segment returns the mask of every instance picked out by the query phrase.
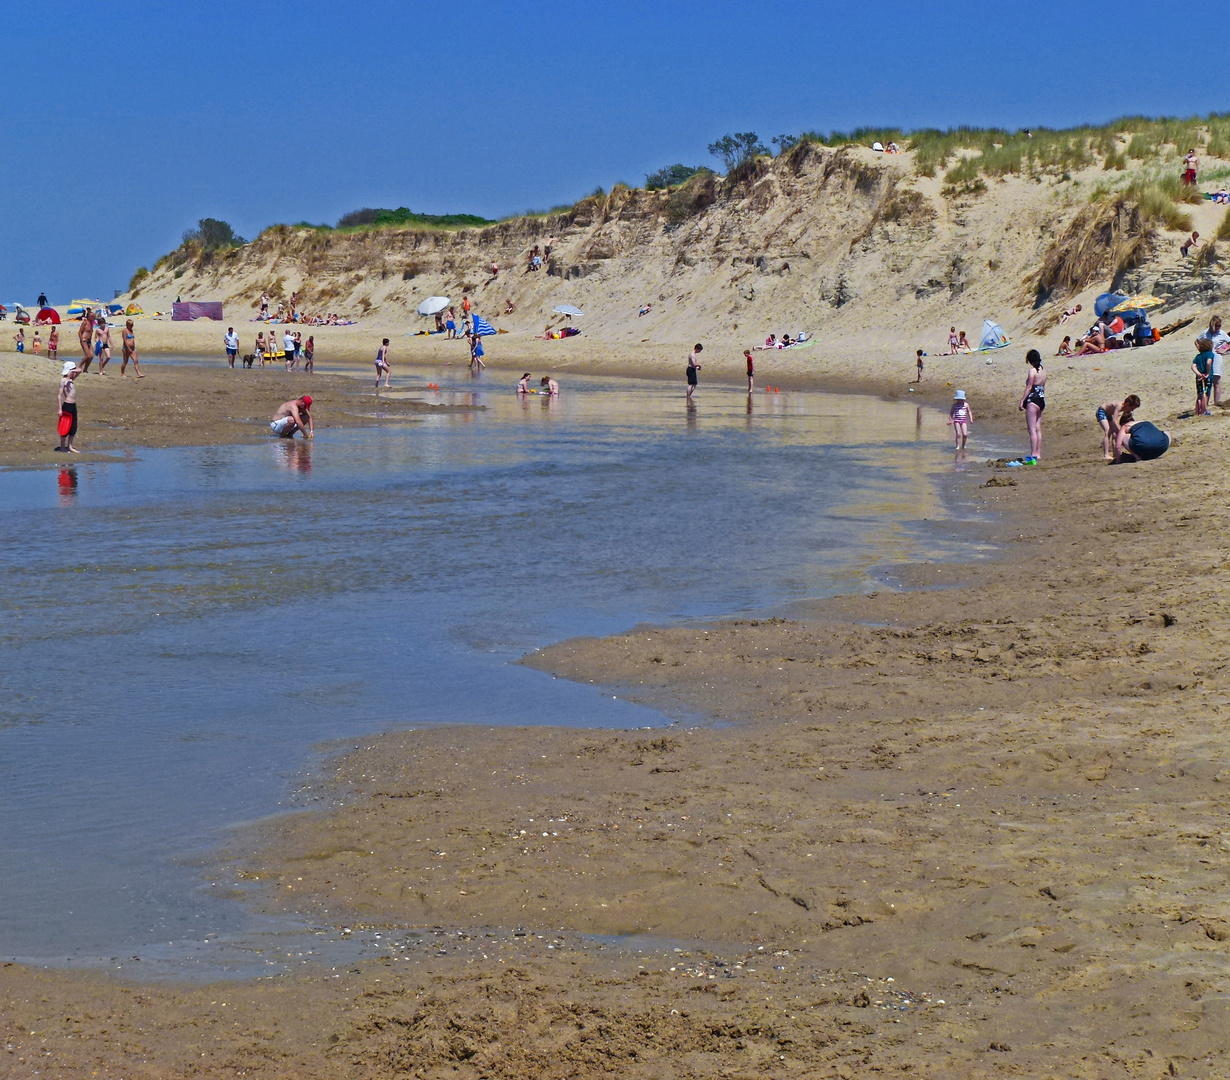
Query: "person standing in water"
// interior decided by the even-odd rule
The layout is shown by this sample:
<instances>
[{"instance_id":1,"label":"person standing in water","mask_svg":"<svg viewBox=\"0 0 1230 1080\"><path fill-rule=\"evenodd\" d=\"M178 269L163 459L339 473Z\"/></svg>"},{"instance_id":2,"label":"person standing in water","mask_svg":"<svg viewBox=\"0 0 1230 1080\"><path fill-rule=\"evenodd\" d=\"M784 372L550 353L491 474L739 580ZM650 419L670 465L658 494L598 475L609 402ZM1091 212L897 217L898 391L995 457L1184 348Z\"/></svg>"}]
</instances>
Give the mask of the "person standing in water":
<instances>
[{"instance_id":1,"label":"person standing in water","mask_svg":"<svg viewBox=\"0 0 1230 1080\"><path fill-rule=\"evenodd\" d=\"M224 343L229 367L233 369L238 352L239 346L239 338L233 327L228 327L227 333L224 336Z\"/></svg>"},{"instance_id":2,"label":"person standing in water","mask_svg":"<svg viewBox=\"0 0 1230 1080\"><path fill-rule=\"evenodd\" d=\"M385 387L390 388L391 367L389 361L389 355L390 339L384 338L376 356L375 364L376 370L376 388L378 389L380 385L381 372L383 371L385 380Z\"/></svg>"},{"instance_id":3,"label":"person standing in water","mask_svg":"<svg viewBox=\"0 0 1230 1080\"><path fill-rule=\"evenodd\" d=\"M969 426L973 421L973 414L966 397L965 391L959 389L955 392L948 423L954 429L954 448L963 451L966 447Z\"/></svg>"},{"instance_id":4,"label":"person standing in water","mask_svg":"<svg viewBox=\"0 0 1230 1080\"><path fill-rule=\"evenodd\" d=\"M754 362L751 350L745 349L744 354L746 362L746 370L748 383L747 390L750 395L754 389Z\"/></svg>"},{"instance_id":5,"label":"person standing in water","mask_svg":"<svg viewBox=\"0 0 1230 1080\"><path fill-rule=\"evenodd\" d=\"M694 391L698 384L698 373L702 366L699 361L699 355L703 350L702 343L696 343L688 358L686 373L687 382L686 401L691 404Z\"/></svg>"},{"instance_id":6,"label":"person standing in water","mask_svg":"<svg viewBox=\"0 0 1230 1080\"><path fill-rule=\"evenodd\" d=\"M68 416L71 422L66 434L60 436L60 444L56 449L60 452L80 453L74 445L78 427L75 380L82 370L72 361L66 361L63 367L57 398L57 418Z\"/></svg>"},{"instance_id":7,"label":"person standing in water","mask_svg":"<svg viewBox=\"0 0 1230 1080\"><path fill-rule=\"evenodd\" d=\"M120 374L124 377L127 364L131 361L138 379L145 377L140 373L133 321L129 318L125 325L125 329L122 335L122 358Z\"/></svg>"},{"instance_id":8,"label":"person standing in water","mask_svg":"<svg viewBox=\"0 0 1230 1080\"><path fill-rule=\"evenodd\" d=\"M1040 459L1042 440L1041 417L1046 406L1045 393L1046 373L1041 356L1036 349L1030 349L1025 359L1028 367L1025 391L1019 405L1019 410L1025 412L1030 442L1030 455L1023 460L1027 464L1037 464Z\"/></svg>"},{"instance_id":9,"label":"person standing in water","mask_svg":"<svg viewBox=\"0 0 1230 1080\"><path fill-rule=\"evenodd\" d=\"M100 320L96 330L97 340L97 356L99 363L99 374L104 374L106 367L112 356L109 324L105 320Z\"/></svg>"},{"instance_id":10,"label":"person standing in water","mask_svg":"<svg viewBox=\"0 0 1230 1080\"><path fill-rule=\"evenodd\" d=\"M47 354L49 359L58 360L58 354L59 334L58 327L53 325L50 331L47 346Z\"/></svg>"},{"instance_id":11,"label":"person standing in water","mask_svg":"<svg viewBox=\"0 0 1230 1080\"><path fill-rule=\"evenodd\" d=\"M312 373L314 369L314 336L309 336L303 348L303 365L305 373Z\"/></svg>"}]
</instances>

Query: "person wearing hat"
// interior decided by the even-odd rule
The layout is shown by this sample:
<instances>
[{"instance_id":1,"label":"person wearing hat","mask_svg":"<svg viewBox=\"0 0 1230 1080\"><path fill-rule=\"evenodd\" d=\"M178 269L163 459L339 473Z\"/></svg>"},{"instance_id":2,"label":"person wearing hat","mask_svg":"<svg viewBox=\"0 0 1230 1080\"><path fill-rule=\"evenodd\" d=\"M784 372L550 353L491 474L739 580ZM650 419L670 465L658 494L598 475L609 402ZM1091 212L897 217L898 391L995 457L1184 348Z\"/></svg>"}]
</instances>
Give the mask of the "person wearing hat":
<instances>
[{"instance_id":1,"label":"person wearing hat","mask_svg":"<svg viewBox=\"0 0 1230 1080\"><path fill-rule=\"evenodd\" d=\"M309 394L282 404L275 413L269 426L275 435L285 438L293 438L296 432L302 430L307 438L313 438L313 426L309 411L313 400Z\"/></svg>"},{"instance_id":2,"label":"person wearing hat","mask_svg":"<svg viewBox=\"0 0 1230 1080\"><path fill-rule=\"evenodd\" d=\"M973 414L967 400L965 391L958 389L955 393L947 423L954 428L954 449L965 450L968 432L968 427L973 421Z\"/></svg>"},{"instance_id":3,"label":"person wearing hat","mask_svg":"<svg viewBox=\"0 0 1230 1080\"><path fill-rule=\"evenodd\" d=\"M58 405L57 414L60 421L60 445L54 449L58 452L81 452L73 445L78 428L75 379L82 371L74 361L66 361L63 365L57 400ZM69 422L66 427L63 418L68 418Z\"/></svg>"}]
</instances>

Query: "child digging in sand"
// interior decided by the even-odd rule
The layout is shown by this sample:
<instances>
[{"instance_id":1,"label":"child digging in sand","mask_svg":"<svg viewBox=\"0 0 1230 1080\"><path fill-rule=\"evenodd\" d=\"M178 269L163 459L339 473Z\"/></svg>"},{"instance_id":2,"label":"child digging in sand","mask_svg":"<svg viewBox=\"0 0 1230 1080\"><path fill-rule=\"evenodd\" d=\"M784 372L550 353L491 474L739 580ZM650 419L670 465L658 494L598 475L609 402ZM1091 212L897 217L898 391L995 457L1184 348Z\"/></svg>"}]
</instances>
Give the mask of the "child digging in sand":
<instances>
[{"instance_id":1,"label":"child digging in sand","mask_svg":"<svg viewBox=\"0 0 1230 1080\"><path fill-rule=\"evenodd\" d=\"M954 449L965 450L968 434L968 427L974 420L972 411L966 399L965 390L956 390L947 423L953 428L954 436Z\"/></svg>"}]
</instances>

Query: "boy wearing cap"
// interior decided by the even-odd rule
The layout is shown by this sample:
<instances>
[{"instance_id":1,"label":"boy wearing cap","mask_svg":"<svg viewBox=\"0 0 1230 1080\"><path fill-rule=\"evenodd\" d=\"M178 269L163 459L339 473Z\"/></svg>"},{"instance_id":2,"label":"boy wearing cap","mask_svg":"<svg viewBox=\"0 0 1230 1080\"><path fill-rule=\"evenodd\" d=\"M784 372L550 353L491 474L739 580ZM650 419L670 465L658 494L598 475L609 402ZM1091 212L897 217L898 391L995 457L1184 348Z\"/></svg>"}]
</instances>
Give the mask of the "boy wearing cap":
<instances>
[{"instance_id":1,"label":"boy wearing cap","mask_svg":"<svg viewBox=\"0 0 1230 1080\"><path fill-rule=\"evenodd\" d=\"M296 432L302 430L307 438L314 438L312 422L309 411L313 400L309 394L283 403L275 413L270 424L271 431L276 435L283 438L293 438Z\"/></svg>"},{"instance_id":2,"label":"boy wearing cap","mask_svg":"<svg viewBox=\"0 0 1230 1080\"><path fill-rule=\"evenodd\" d=\"M78 426L75 380L82 370L72 361L66 361L63 365L57 400L58 404L57 417L69 416L71 422L66 433L60 437L60 445L54 449L58 452L66 452L77 453L81 452L73 445Z\"/></svg>"}]
</instances>

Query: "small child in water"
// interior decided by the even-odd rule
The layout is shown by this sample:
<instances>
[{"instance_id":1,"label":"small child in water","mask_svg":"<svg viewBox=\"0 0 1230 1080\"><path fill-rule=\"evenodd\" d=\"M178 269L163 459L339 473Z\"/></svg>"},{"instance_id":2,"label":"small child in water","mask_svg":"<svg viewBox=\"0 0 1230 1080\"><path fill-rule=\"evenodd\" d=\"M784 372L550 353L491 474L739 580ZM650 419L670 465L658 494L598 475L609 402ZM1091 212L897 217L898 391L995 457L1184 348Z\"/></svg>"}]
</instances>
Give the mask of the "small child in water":
<instances>
[{"instance_id":1,"label":"small child in water","mask_svg":"<svg viewBox=\"0 0 1230 1080\"><path fill-rule=\"evenodd\" d=\"M950 411L950 415L947 422L954 429L954 449L965 449L968 435L968 427L974 420L972 411L966 399L965 390L956 390Z\"/></svg>"},{"instance_id":2,"label":"small child in water","mask_svg":"<svg viewBox=\"0 0 1230 1080\"><path fill-rule=\"evenodd\" d=\"M551 397L558 396L559 392L559 387L556 381L547 376L543 376L540 382L541 387L545 388L545 392Z\"/></svg>"}]
</instances>

